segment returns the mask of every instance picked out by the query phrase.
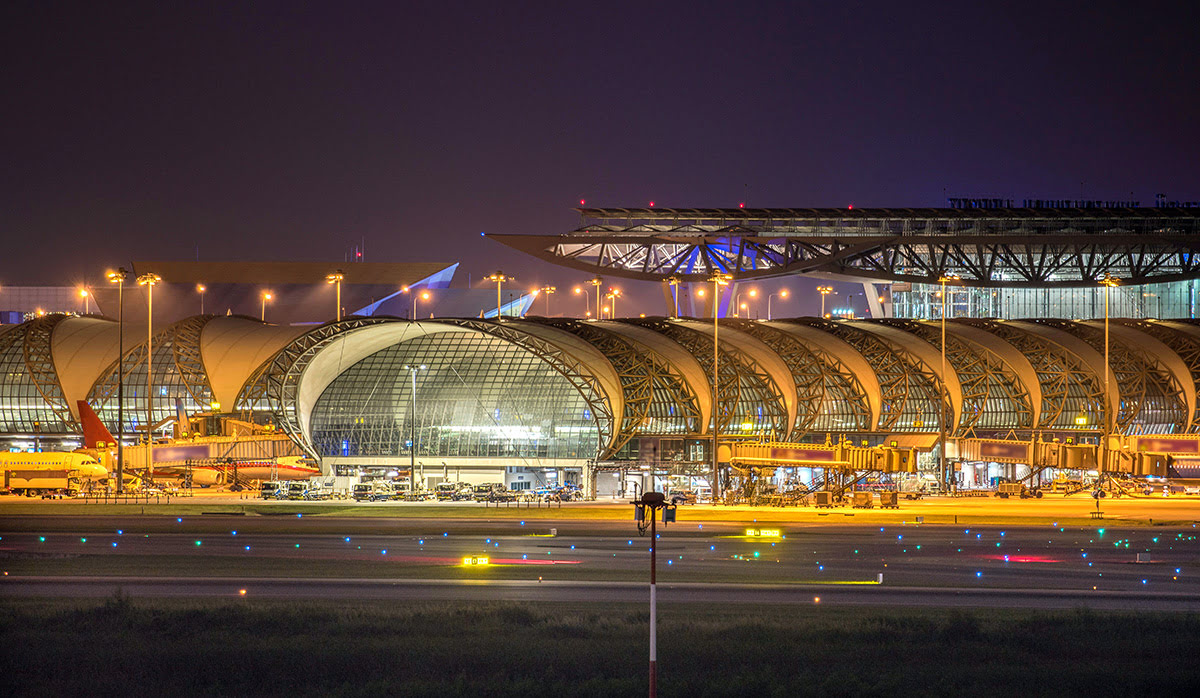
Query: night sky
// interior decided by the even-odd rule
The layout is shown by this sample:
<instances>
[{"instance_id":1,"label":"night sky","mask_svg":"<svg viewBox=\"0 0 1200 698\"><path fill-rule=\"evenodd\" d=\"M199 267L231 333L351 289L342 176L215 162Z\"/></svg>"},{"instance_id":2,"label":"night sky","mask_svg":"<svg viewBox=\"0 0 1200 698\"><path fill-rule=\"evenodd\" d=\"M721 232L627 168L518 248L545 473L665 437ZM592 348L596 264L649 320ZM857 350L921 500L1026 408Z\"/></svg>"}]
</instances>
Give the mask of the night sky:
<instances>
[{"instance_id":1,"label":"night sky","mask_svg":"<svg viewBox=\"0 0 1200 698\"><path fill-rule=\"evenodd\" d=\"M947 196L1119 199L1200 199L1200 60L1195 3L1102 2L908 3L901 2L655 3L65 3L9 1L0 6L3 106L0 171L1 284L101 283L103 269L135 259L341 260L364 237L367 261L462 261L460 284L500 268L530 287L549 281L564 289L585 275L552 267L481 238L479 233L559 233L579 226L575 205L737 206L943 206ZM636 297L657 298L654 286L621 281Z\"/></svg>"}]
</instances>

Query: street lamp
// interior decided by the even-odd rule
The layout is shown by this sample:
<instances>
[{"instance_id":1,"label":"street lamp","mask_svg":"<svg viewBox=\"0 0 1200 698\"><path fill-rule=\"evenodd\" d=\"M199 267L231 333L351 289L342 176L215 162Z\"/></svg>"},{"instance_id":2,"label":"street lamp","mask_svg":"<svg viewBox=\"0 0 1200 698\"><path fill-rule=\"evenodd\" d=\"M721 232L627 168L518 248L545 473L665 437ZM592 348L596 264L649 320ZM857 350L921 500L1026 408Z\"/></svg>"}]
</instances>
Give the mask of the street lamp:
<instances>
[{"instance_id":1,"label":"street lamp","mask_svg":"<svg viewBox=\"0 0 1200 698\"><path fill-rule=\"evenodd\" d=\"M667 283L671 286L674 306L674 313L673 317L679 317L679 311L678 286L682 283L682 279L677 276L672 275L666 279Z\"/></svg>"},{"instance_id":2,"label":"street lamp","mask_svg":"<svg viewBox=\"0 0 1200 698\"><path fill-rule=\"evenodd\" d=\"M118 382L118 411L117 462L117 494L123 492L123 429L124 425L123 414L123 384L124 380L123 361L123 290L124 282L129 278L129 272L122 267L117 270L108 272L106 276L109 282L118 284L118 310L119 344L117 368Z\"/></svg>"},{"instance_id":3,"label":"street lamp","mask_svg":"<svg viewBox=\"0 0 1200 698\"><path fill-rule=\"evenodd\" d=\"M546 316L550 317L550 296L556 292L556 286L545 285L536 290L545 296Z\"/></svg>"},{"instance_id":4,"label":"street lamp","mask_svg":"<svg viewBox=\"0 0 1200 698\"><path fill-rule=\"evenodd\" d=\"M340 285L344 279L344 272L339 269L329 274L325 278L326 282L335 285L335 315L336 321L341 321Z\"/></svg>"},{"instance_id":5,"label":"street lamp","mask_svg":"<svg viewBox=\"0 0 1200 698\"><path fill-rule=\"evenodd\" d=\"M947 434L945 422L946 418L946 403L949 399L948 384L946 369L946 282L959 282L960 276L951 273L942 275L939 279L941 286L941 379L942 389L939 401L940 465L942 484L947 491L950 489L950 479L946 456L946 442Z\"/></svg>"},{"instance_id":6,"label":"street lamp","mask_svg":"<svg viewBox=\"0 0 1200 698\"><path fill-rule=\"evenodd\" d=\"M508 281L515 281L515 277L505 275L502 271L497 271L485 279L496 283L497 289L497 321L500 322L503 320L501 313L502 306L501 297L501 291L502 283Z\"/></svg>"},{"instance_id":7,"label":"street lamp","mask_svg":"<svg viewBox=\"0 0 1200 698\"><path fill-rule=\"evenodd\" d=\"M737 302L738 310L748 310L748 304L740 302L743 295L747 295L752 299L757 297L758 292L757 289L751 289L744 294L739 292L737 295ZM735 313L735 316L740 317L740 313ZM749 319L749 311L745 314Z\"/></svg>"},{"instance_id":8,"label":"street lamp","mask_svg":"<svg viewBox=\"0 0 1200 698\"><path fill-rule=\"evenodd\" d=\"M783 289L775 294L768 294L768 321L772 320L771 303L771 299L776 296L780 297L782 299L786 299L790 293L787 289Z\"/></svg>"},{"instance_id":9,"label":"street lamp","mask_svg":"<svg viewBox=\"0 0 1200 698\"><path fill-rule=\"evenodd\" d=\"M427 370L427 366L423 364L418 366L408 365L407 364L403 367L410 372L411 380L411 407L409 423L410 429L410 438L409 442L410 454L410 466L409 489L410 494L414 492L414 481L416 473L415 459L415 455L417 448L415 424L416 418L416 378L417 372Z\"/></svg>"},{"instance_id":10,"label":"street lamp","mask_svg":"<svg viewBox=\"0 0 1200 698\"><path fill-rule=\"evenodd\" d=\"M137 284L147 286L148 310L147 344L146 357L147 379L147 421L146 425L147 437L147 465L148 483L153 484L154 471L153 466L153 417L152 406L153 402L152 343L152 309L153 287L162 280L159 275L152 273L144 273L137 277Z\"/></svg>"},{"instance_id":11,"label":"street lamp","mask_svg":"<svg viewBox=\"0 0 1200 698\"><path fill-rule=\"evenodd\" d=\"M409 319L416 320L416 314L418 298L423 301L427 301L431 298L431 294L426 290L418 294L414 291L412 294L412 312Z\"/></svg>"},{"instance_id":12,"label":"street lamp","mask_svg":"<svg viewBox=\"0 0 1200 698\"><path fill-rule=\"evenodd\" d=\"M611 306L610 319L615 320L616 314L616 300L621 294L620 290L614 287L610 289L609 293L605 295L605 298L611 299Z\"/></svg>"},{"instance_id":13,"label":"street lamp","mask_svg":"<svg viewBox=\"0 0 1200 698\"><path fill-rule=\"evenodd\" d=\"M1101 452L1101 463L1099 467L1099 477L1102 478L1107 466L1108 440L1113 427L1110 397L1110 337L1109 333L1110 295L1111 288L1119 285L1119 280L1107 272L1100 282L1104 287L1104 397L1104 427Z\"/></svg>"},{"instance_id":14,"label":"street lamp","mask_svg":"<svg viewBox=\"0 0 1200 698\"><path fill-rule=\"evenodd\" d=\"M713 379L711 403L712 407L712 483L713 501L716 502L720 496L719 462L718 457L719 408L718 404L719 364L719 342L718 344L720 287L731 283L732 276L722 273L717 273L709 279L713 284L714 288L713 309Z\"/></svg>"},{"instance_id":15,"label":"street lamp","mask_svg":"<svg viewBox=\"0 0 1200 698\"><path fill-rule=\"evenodd\" d=\"M265 306L266 302L273 299L273 296L270 292L264 291L261 296L261 304L260 321L265 322Z\"/></svg>"},{"instance_id":16,"label":"street lamp","mask_svg":"<svg viewBox=\"0 0 1200 698\"><path fill-rule=\"evenodd\" d=\"M90 315L90 293L86 288L82 288L79 292L80 297L84 300L85 304L85 311L84 315Z\"/></svg>"},{"instance_id":17,"label":"street lamp","mask_svg":"<svg viewBox=\"0 0 1200 698\"><path fill-rule=\"evenodd\" d=\"M204 315L204 295L207 290L205 284L197 284L196 290L200 298L200 315Z\"/></svg>"},{"instance_id":18,"label":"street lamp","mask_svg":"<svg viewBox=\"0 0 1200 698\"><path fill-rule=\"evenodd\" d=\"M590 295L584 292L582 288L576 285L573 290L574 295L581 295L585 300L585 307L586 317L590 318L592 315L590 303Z\"/></svg>"},{"instance_id":19,"label":"street lamp","mask_svg":"<svg viewBox=\"0 0 1200 698\"><path fill-rule=\"evenodd\" d=\"M603 320L603 313L600 309L601 301L601 291L600 287L603 283L603 279L599 275L585 282L595 287L596 295L596 305L595 303L597 319Z\"/></svg>"},{"instance_id":20,"label":"street lamp","mask_svg":"<svg viewBox=\"0 0 1200 698\"><path fill-rule=\"evenodd\" d=\"M833 288L830 286L819 286L817 289L821 296L821 317L825 319L825 306L826 296L833 292Z\"/></svg>"}]
</instances>

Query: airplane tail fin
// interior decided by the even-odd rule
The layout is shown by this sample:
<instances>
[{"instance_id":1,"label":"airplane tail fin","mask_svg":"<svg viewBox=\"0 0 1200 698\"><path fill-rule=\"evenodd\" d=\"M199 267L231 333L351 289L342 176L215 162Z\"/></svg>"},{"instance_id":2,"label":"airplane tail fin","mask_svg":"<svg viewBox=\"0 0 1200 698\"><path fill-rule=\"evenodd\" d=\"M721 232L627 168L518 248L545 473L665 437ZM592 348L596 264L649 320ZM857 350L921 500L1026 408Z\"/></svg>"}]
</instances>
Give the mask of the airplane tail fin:
<instances>
[{"instance_id":1,"label":"airplane tail fin","mask_svg":"<svg viewBox=\"0 0 1200 698\"><path fill-rule=\"evenodd\" d=\"M116 440L102 422L94 411L86 401L80 399L77 404L84 435L84 447L89 448L100 448L102 444L115 444Z\"/></svg>"}]
</instances>

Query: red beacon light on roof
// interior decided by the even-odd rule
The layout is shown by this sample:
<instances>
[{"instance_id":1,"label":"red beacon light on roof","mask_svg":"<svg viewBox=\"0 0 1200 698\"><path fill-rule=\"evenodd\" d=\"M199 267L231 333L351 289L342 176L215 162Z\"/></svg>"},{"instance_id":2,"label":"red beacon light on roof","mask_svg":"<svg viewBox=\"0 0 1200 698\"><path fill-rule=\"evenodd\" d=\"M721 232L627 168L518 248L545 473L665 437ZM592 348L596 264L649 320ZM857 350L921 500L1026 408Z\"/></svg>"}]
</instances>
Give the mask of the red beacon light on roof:
<instances>
[{"instance_id":1,"label":"red beacon light on roof","mask_svg":"<svg viewBox=\"0 0 1200 698\"><path fill-rule=\"evenodd\" d=\"M655 206L655 202L654 201L650 201L649 203L649 207L653 207Z\"/></svg>"},{"instance_id":2,"label":"red beacon light on roof","mask_svg":"<svg viewBox=\"0 0 1200 698\"><path fill-rule=\"evenodd\" d=\"M738 204L740 209L744 209L745 208L745 204L746 203L742 202Z\"/></svg>"},{"instance_id":3,"label":"red beacon light on roof","mask_svg":"<svg viewBox=\"0 0 1200 698\"><path fill-rule=\"evenodd\" d=\"M582 206L586 204L586 200L581 198L578 203Z\"/></svg>"}]
</instances>

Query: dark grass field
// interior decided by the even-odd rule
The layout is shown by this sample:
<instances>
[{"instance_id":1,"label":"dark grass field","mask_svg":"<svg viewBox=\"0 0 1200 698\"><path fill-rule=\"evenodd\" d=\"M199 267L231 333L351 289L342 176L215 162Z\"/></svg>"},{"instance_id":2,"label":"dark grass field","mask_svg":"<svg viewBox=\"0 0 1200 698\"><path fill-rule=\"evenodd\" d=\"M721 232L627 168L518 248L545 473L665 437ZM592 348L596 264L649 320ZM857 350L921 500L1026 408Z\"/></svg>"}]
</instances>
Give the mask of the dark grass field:
<instances>
[{"instance_id":1,"label":"dark grass field","mask_svg":"<svg viewBox=\"0 0 1200 698\"><path fill-rule=\"evenodd\" d=\"M609 608L492 603L393 604L332 601L326 603L146 601L117 597L100 602L66 601L0 602L0 676L4 695L188 695L637 696L646 692L647 609L627 603ZM878 610L828 607L714 609L690 606L662 609L659 624L659 689L662 696L920 695L1010 695L1033 696L1196 695L1200 690L1200 618L1188 615L1109 614L1080 611L1063 613Z\"/></svg>"}]
</instances>

